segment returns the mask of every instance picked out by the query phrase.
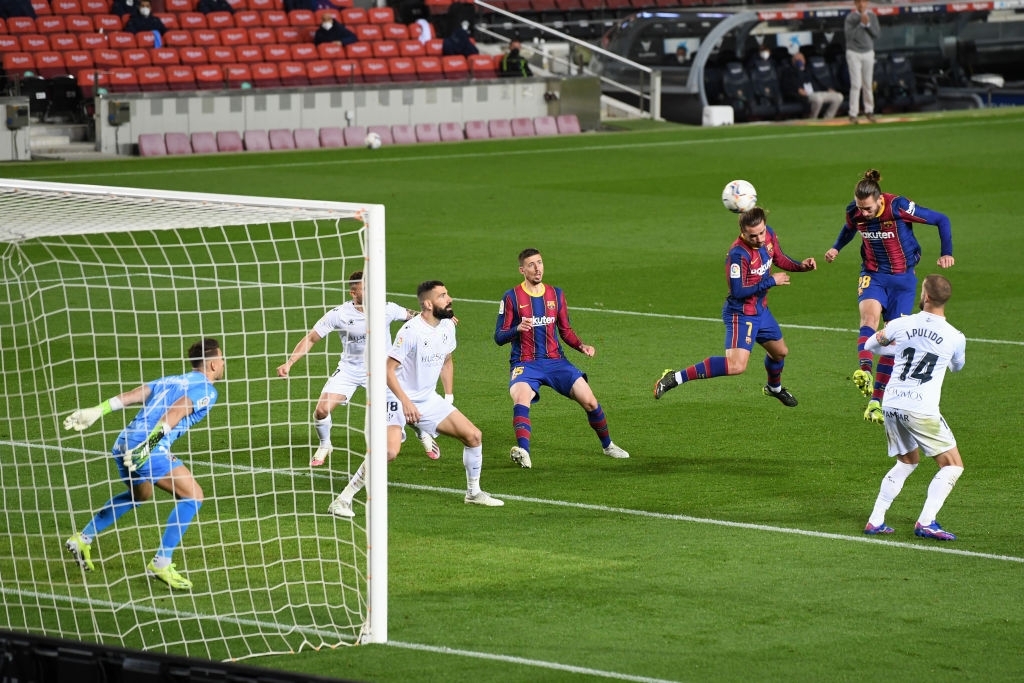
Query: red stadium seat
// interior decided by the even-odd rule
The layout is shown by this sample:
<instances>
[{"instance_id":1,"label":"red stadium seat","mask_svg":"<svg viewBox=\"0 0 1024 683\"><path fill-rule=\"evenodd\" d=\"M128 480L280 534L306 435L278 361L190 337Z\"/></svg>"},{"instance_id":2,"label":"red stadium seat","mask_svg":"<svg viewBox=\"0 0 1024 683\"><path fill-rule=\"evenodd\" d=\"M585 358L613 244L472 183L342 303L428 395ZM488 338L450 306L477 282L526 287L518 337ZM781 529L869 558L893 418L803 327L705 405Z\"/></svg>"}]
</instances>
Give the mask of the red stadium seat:
<instances>
[{"instance_id":1,"label":"red stadium seat","mask_svg":"<svg viewBox=\"0 0 1024 683\"><path fill-rule=\"evenodd\" d=\"M122 51L122 60L125 66L135 68L152 65L151 50L136 48Z\"/></svg>"},{"instance_id":2,"label":"red stadium seat","mask_svg":"<svg viewBox=\"0 0 1024 683\"><path fill-rule=\"evenodd\" d=\"M109 91L113 93L136 92L140 90L137 74L135 69L130 67L115 67L110 70L110 74Z\"/></svg>"},{"instance_id":3,"label":"red stadium seat","mask_svg":"<svg viewBox=\"0 0 1024 683\"><path fill-rule=\"evenodd\" d=\"M262 26L271 27L285 26L289 25L288 15L282 11L270 11L268 12L262 12Z\"/></svg>"},{"instance_id":4,"label":"red stadium seat","mask_svg":"<svg viewBox=\"0 0 1024 683\"><path fill-rule=\"evenodd\" d=\"M238 63L243 64L251 64L264 61L261 47L257 45L240 45L235 47L235 53Z\"/></svg>"},{"instance_id":5,"label":"red stadium seat","mask_svg":"<svg viewBox=\"0 0 1024 683\"><path fill-rule=\"evenodd\" d=\"M190 90L196 89L196 83L193 69L190 65L170 65L165 68L165 72L167 79L168 89L173 91Z\"/></svg>"},{"instance_id":6,"label":"red stadium seat","mask_svg":"<svg viewBox=\"0 0 1024 683\"><path fill-rule=\"evenodd\" d=\"M299 128L294 131L293 137L296 149L316 149L320 147L320 141L317 131L311 128Z\"/></svg>"},{"instance_id":7,"label":"red stadium seat","mask_svg":"<svg viewBox=\"0 0 1024 683\"><path fill-rule=\"evenodd\" d=\"M161 66L176 65L181 63L178 48L162 47L150 51L152 64Z\"/></svg>"},{"instance_id":8,"label":"red stadium seat","mask_svg":"<svg viewBox=\"0 0 1024 683\"><path fill-rule=\"evenodd\" d=\"M208 47L209 46L220 45L220 31L216 29L198 29L192 31L192 45Z\"/></svg>"},{"instance_id":9,"label":"red stadium seat","mask_svg":"<svg viewBox=\"0 0 1024 683\"><path fill-rule=\"evenodd\" d=\"M248 30L249 38L249 43L252 45L266 45L276 43L276 36L274 30L268 27L259 27L257 28L252 28Z\"/></svg>"},{"instance_id":10,"label":"red stadium seat","mask_svg":"<svg viewBox=\"0 0 1024 683\"><path fill-rule=\"evenodd\" d=\"M237 131L218 131L215 136L218 150L220 152L241 152L244 148L241 136Z\"/></svg>"},{"instance_id":11,"label":"red stadium seat","mask_svg":"<svg viewBox=\"0 0 1024 683\"><path fill-rule=\"evenodd\" d=\"M411 38L409 30L406 25L397 23L382 24L382 30L384 39L388 40L401 41L407 40Z\"/></svg>"},{"instance_id":12,"label":"red stadium seat","mask_svg":"<svg viewBox=\"0 0 1024 683\"><path fill-rule=\"evenodd\" d=\"M486 54L477 54L475 55L470 55L467 59L469 70L472 77L478 79L493 78L497 78L497 70L494 56Z\"/></svg>"},{"instance_id":13,"label":"red stadium seat","mask_svg":"<svg viewBox=\"0 0 1024 683\"><path fill-rule=\"evenodd\" d=\"M50 51L50 42L47 36L40 34L23 34L19 36L19 43L23 52L29 52Z\"/></svg>"},{"instance_id":14,"label":"red stadium seat","mask_svg":"<svg viewBox=\"0 0 1024 683\"><path fill-rule=\"evenodd\" d=\"M446 55L441 58L443 74L446 79L463 79L467 78L469 74L467 61L465 57L461 55Z\"/></svg>"},{"instance_id":15,"label":"red stadium seat","mask_svg":"<svg viewBox=\"0 0 1024 683\"><path fill-rule=\"evenodd\" d=\"M134 33L137 46L141 48L151 49L155 47L156 38L153 31L149 32L142 32L135 34Z\"/></svg>"},{"instance_id":16,"label":"red stadium seat","mask_svg":"<svg viewBox=\"0 0 1024 683\"><path fill-rule=\"evenodd\" d=\"M94 96L96 88L107 88L109 85L109 74L105 71L100 71L90 68L90 69L79 71L76 76L79 89L83 97L90 98Z\"/></svg>"},{"instance_id":17,"label":"red stadium seat","mask_svg":"<svg viewBox=\"0 0 1024 683\"><path fill-rule=\"evenodd\" d=\"M387 40L380 40L372 43L371 46L373 57L385 59L399 56L398 44L396 42Z\"/></svg>"},{"instance_id":18,"label":"red stadium seat","mask_svg":"<svg viewBox=\"0 0 1024 683\"><path fill-rule=\"evenodd\" d=\"M337 83L334 67L330 60L313 60L306 63L306 70L310 85L332 85Z\"/></svg>"},{"instance_id":19,"label":"red stadium seat","mask_svg":"<svg viewBox=\"0 0 1024 683\"><path fill-rule=\"evenodd\" d=\"M193 132L190 136L189 140L193 153L198 154L208 154L218 152L215 136L212 132Z\"/></svg>"},{"instance_id":20,"label":"red stadium seat","mask_svg":"<svg viewBox=\"0 0 1024 683\"><path fill-rule=\"evenodd\" d=\"M366 9L361 7L344 8L341 12L341 22L351 29L354 26L369 23L368 15Z\"/></svg>"},{"instance_id":21,"label":"red stadium seat","mask_svg":"<svg viewBox=\"0 0 1024 683\"><path fill-rule=\"evenodd\" d=\"M408 82L417 80L417 75L415 62L413 58L403 57L391 57L386 60L388 65L391 81L396 82Z\"/></svg>"},{"instance_id":22,"label":"red stadium seat","mask_svg":"<svg viewBox=\"0 0 1024 683\"><path fill-rule=\"evenodd\" d=\"M31 0L30 3L37 17L40 16L49 15L53 13L48 0Z\"/></svg>"},{"instance_id":23,"label":"red stadium seat","mask_svg":"<svg viewBox=\"0 0 1024 683\"><path fill-rule=\"evenodd\" d=\"M207 56L210 64L230 64L237 63L234 48L227 46L213 46L207 49Z\"/></svg>"},{"instance_id":24,"label":"red stadium seat","mask_svg":"<svg viewBox=\"0 0 1024 683\"><path fill-rule=\"evenodd\" d=\"M80 49L86 49L90 50L107 48L109 44L107 39L107 35L96 33L84 33L80 34L76 34Z\"/></svg>"},{"instance_id":25,"label":"red stadium seat","mask_svg":"<svg viewBox=\"0 0 1024 683\"><path fill-rule=\"evenodd\" d=\"M193 65L208 64L209 60L205 48L198 46L187 46L178 49L181 65Z\"/></svg>"},{"instance_id":26,"label":"red stadium seat","mask_svg":"<svg viewBox=\"0 0 1024 683\"><path fill-rule=\"evenodd\" d=\"M234 16L234 26L240 28L248 28L262 25L262 18L259 12L249 10L245 11L236 12Z\"/></svg>"},{"instance_id":27,"label":"red stadium seat","mask_svg":"<svg viewBox=\"0 0 1024 683\"><path fill-rule=\"evenodd\" d=\"M197 87L200 89L222 89L226 87L226 80L221 66L216 64L206 64L194 67L194 73Z\"/></svg>"},{"instance_id":28,"label":"red stadium seat","mask_svg":"<svg viewBox=\"0 0 1024 683\"><path fill-rule=\"evenodd\" d=\"M382 59L371 58L361 60L361 65L363 81L367 83L386 82L390 80L390 74L387 61Z\"/></svg>"},{"instance_id":29,"label":"red stadium seat","mask_svg":"<svg viewBox=\"0 0 1024 683\"><path fill-rule=\"evenodd\" d=\"M278 64L273 62L262 62L251 65L252 75L252 85L259 88L268 87L279 87L281 84Z\"/></svg>"},{"instance_id":30,"label":"red stadium seat","mask_svg":"<svg viewBox=\"0 0 1024 683\"><path fill-rule=\"evenodd\" d=\"M174 47L180 47L192 45L192 35L189 31L181 30L169 30L163 35L162 42L163 46Z\"/></svg>"},{"instance_id":31,"label":"red stadium seat","mask_svg":"<svg viewBox=\"0 0 1024 683\"><path fill-rule=\"evenodd\" d=\"M284 61L279 63L278 68L282 86L289 87L295 87L306 86L310 85L304 62L290 61Z\"/></svg>"},{"instance_id":32,"label":"red stadium seat","mask_svg":"<svg viewBox=\"0 0 1024 683\"><path fill-rule=\"evenodd\" d=\"M249 64L235 64L225 65L223 69L227 87L234 89L239 88L244 84L252 84L252 74Z\"/></svg>"},{"instance_id":33,"label":"red stadium seat","mask_svg":"<svg viewBox=\"0 0 1024 683\"><path fill-rule=\"evenodd\" d=\"M285 44L303 42L312 42L314 30L308 27L288 26L283 26L274 28L276 42Z\"/></svg>"},{"instance_id":34,"label":"red stadium seat","mask_svg":"<svg viewBox=\"0 0 1024 683\"><path fill-rule=\"evenodd\" d=\"M245 130L243 136L243 143L246 151L270 151L269 137L266 130Z\"/></svg>"},{"instance_id":35,"label":"red stadium seat","mask_svg":"<svg viewBox=\"0 0 1024 683\"><path fill-rule=\"evenodd\" d=\"M371 24L360 24L351 29L356 35L358 40L364 42L372 42L384 39L382 30L379 25Z\"/></svg>"},{"instance_id":36,"label":"red stadium seat","mask_svg":"<svg viewBox=\"0 0 1024 683\"><path fill-rule=\"evenodd\" d=\"M233 46L249 44L249 36L246 28L227 28L220 31L220 44L226 46Z\"/></svg>"},{"instance_id":37,"label":"red stadium seat","mask_svg":"<svg viewBox=\"0 0 1024 683\"><path fill-rule=\"evenodd\" d=\"M265 11L269 11L280 10L282 6L281 0L248 0L248 6L250 10Z\"/></svg>"},{"instance_id":38,"label":"red stadium seat","mask_svg":"<svg viewBox=\"0 0 1024 683\"><path fill-rule=\"evenodd\" d=\"M193 12L195 4L192 0L164 0L164 9L166 12L183 13Z\"/></svg>"},{"instance_id":39,"label":"red stadium seat","mask_svg":"<svg viewBox=\"0 0 1024 683\"><path fill-rule=\"evenodd\" d=\"M288 16L289 24L293 26L307 26L314 27L318 25L318 22L314 13L310 10L297 9L288 12Z\"/></svg>"},{"instance_id":40,"label":"red stadium seat","mask_svg":"<svg viewBox=\"0 0 1024 683\"><path fill-rule=\"evenodd\" d=\"M417 40L413 39L405 40L398 42L400 56L413 57L418 57L426 55L426 45Z\"/></svg>"},{"instance_id":41,"label":"red stadium seat","mask_svg":"<svg viewBox=\"0 0 1024 683\"><path fill-rule=\"evenodd\" d=\"M441 58L434 56L422 56L414 58L418 80L428 81L439 80L444 78L443 68Z\"/></svg>"},{"instance_id":42,"label":"red stadium seat","mask_svg":"<svg viewBox=\"0 0 1024 683\"><path fill-rule=\"evenodd\" d=\"M296 146L293 132L289 129L272 129L268 131L269 146L271 150L294 150Z\"/></svg>"},{"instance_id":43,"label":"red stadium seat","mask_svg":"<svg viewBox=\"0 0 1024 683\"><path fill-rule=\"evenodd\" d=\"M34 55L35 63L35 73L40 77L45 79L54 78L68 74L69 72L65 63L64 57L60 52L52 51L39 52Z\"/></svg>"},{"instance_id":44,"label":"red stadium seat","mask_svg":"<svg viewBox=\"0 0 1024 683\"><path fill-rule=\"evenodd\" d=\"M164 68L154 65L152 66L141 66L136 69L140 89L144 92L160 92L168 90L166 74Z\"/></svg>"},{"instance_id":45,"label":"red stadium seat","mask_svg":"<svg viewBox=\"0 0 1024 683\"><path fill-rule=\"evenodd\" d=\"M346 147L350 147L363 146L367 131L365 126L355 125L344 128L343 133L344 142Z\"/></svg>"},{"instance_id":46,"label":"red stadium seat","mask_svg":"<svg viewBox=\"0 0 1024 683\"><path fill-rule=\"evenodd\" d=\"M49 15L45 16L40 16L36 18L36 29L38 33L42 34L63 33L67 31L65 17L58 15Z\"/></svg>"},{"instance_id":47,"label":"red stadium seat","mask_svg":"<svg viewBox=\"0 0 1024 683\"><path fill-rule=\"evenodd\" d=\"M427 54L437 56L443 56L443 39L437 38L429 40L426 44Z\"/></svg>"},{"instance_id":48,"label":"red stadium seat","mask_svg":"<svg viewBox=\"0 0 1024 683\"><path fill-rule=\"evenodd\" d=\"M69 72L75 74L83 70L92 69L94 65L92 58L91 52L86 50L70 50L63 53L65 63Z\"/></svg>"},{"instance_id":49,"label":"red stadium seat","mask_svg":"<svg viewBox=\"0 0 1024 683\"><path fill-rule=\"evenodd\" d=\"M440 131L439 125L435 123L421 123L414 125L414 131L418 142L423 143L432 143L441 142Z\"/></svg>"},{"instance_id":50,"label":"red stadium seat","mask_svg":"<svg viewBox=\"0 0 1024 683\"><path fill-rule=\"evenodd\" d=\"M82 7L79 0L51 0L50 6L54 14L72 15L79 15L83 14Z\"/></svg>"},{"instance_id":51,"label":"red stadium seat","mask_svg":"<svg viewBox=\"0 0 1024 683\"><path fill-rule=\"evenodd\" d=\"M471 140L488 139L490 134L487 122L482 120L472 120L465 123L465 138Z\"/></svg>"},{"instance_id":52,"label":"red stadium seat","mask_svg":"<svg viewBox=\"0 0 1024 683\"><path fill-rule=\"evenodd\" d=\"M378 24L390 24L396 21L393 8L389 6L368 7L367 16L369 23Z\"/></svg>"},{"instance_id":53,"label":"red stadium seat","mask_svg":"<svg viewBox=\"0 0 1024 683\"><path fill-rule=\"evenodd\" d=\"M81 0L81 5L82 13L87 15L102 14L109 14L110 10L110 2L107 0Z\"/></svg>"},{"instance_id":54,"label":"red stadium seat","mask_svg":"<svg viewBox=\"0 0 1024 683\"><path fill-rule=\"evenodd\" d=\"M206 23L208 28L220 30L221 29L230 28L236 25L234 17L232 13L224 11L206 13Z\"/></svg>"},{"instance_id":55,"label":"red stadium seat","mask_svg":"<svg viewBox=\"0 0 1024 683\"><path fill-rule=\"evenodd\" d=\"M262 46L264 61L269 62L282 62L291 60L291 52L288 45L272 44Z\"/></svg>"},{"instance_id":56,"label":"red stadium seat","mask_svg":"<svg viewBox=\"0 0 1024 683\"><path fill-rule=\"evenodd\" d=\"M69 17L68 22L69 30L78 31L103 31L107 33L123 29L124 21L116 15L106 14L95 15L78 17ZM73 22L80 22L86 19L90 25L90 28L73 28Z\"/></svg>"},{"instance_id":57,"label":"red stadium seat","mask_svg":"<svg viewBox=\"0 0 1024 683\"><path fill-rule=\"evenodd\" d=\"M12 35L0 33L0 54L11 52L20 52L20 44L17 37ZM51 36L51 48L58 51L64 48L53 47L53 36ZM74 46L77 47L77 41L75 41ZM69 46L67 49L75 49Z\"/></svg>"},{"instance_id":58,"label":"red stadium seat","mask_svg":"<svg viewBox=\"0 0 1024 683\"><path fill-rule=\"evenodd\" d=\"M294 43L289 45L291 60L304 62L314 60L319 58L317 47L312 43Z\"/></svg>"},{"instance_id":59,"label":"red stadium seat","mask_svg":"<svg viewBox=\"0 0 1024 683\"><path fill-rule=\"evenodd\" d=\"M92 53L95 66L100 67L119 67L124 65L119 51L106 48L94 49Z\"/></svg>"},{"instance_id":60,"label":"red stadium seat","mask_svg":"<svg viewBox=\"0 0 1024 683\"><path fill-rule=\"evenodd\" d=\"M334 61L335 77L340 84L349 84L362 82L362 72L360 60L346 59Z\"/></svg>"},{"instance_id":61,"label":"red stadium seat","mask_svg":"<svg viewBox=\"0 0 1024 683\"><path fill-rule=\"evenodd\" d=\"M350 59L364 59L372 57L372 46L368 43L357 42L345 46L345 56Z\"/></svg>"},{"instance_id":62,"label":"red stadium seat","mask_svg":"<svg viewBox=\"0 0 1024 683\"><path fill-rule=\"evenodd\" d=\"M205 15L199 12L190 12L181 13L177 15L178 27L182 30L192 30L209 28L208 27Z\"/></svg>"},{"instance_id":63,"label":"red stadium seat","mask_svg":"<svg viewBox=\"0 0 1024 683\"><path fill-rule=\"evenodd\" d=\"M161 20L166 30L187 30L180 25L178 15L173 13L158 13L154 15ZM127 24L128 15L124 15L124 19L123 23Z\"/></svg>"},{"instance_id":64,"label":"red stadium seat","mask_svg":"<svg viewBox=\"0 0 1024 683\"><path fill-rule=\"evenodd\" d=\"M342 59L346 57L346 52L344 48L340 43L334 42L322 43L316 47L318 55L321 59L330 60Z\"/></svg>"},{"instance_id":65,"label":"red stadium seat","mask_svg":"<svg viewBox=\"0 0 1024 683\"><path fill-rule=\"evenodd\" d=\"M345 143L343 131L340 127L334 126L324 127L319 129L319 143L321 148L334 148L343 147Z\"/></svg>"},{"instance_id":66,"label":"red stadium seat","mask_svg":"<svg viewBox=\"0 0 1024 683\"><path fill-rule=\"evenodd\" d=\"M72 33L62 33L60 34L50 34L49 41L51 50L61 52L81 49L77 35Z\"/></svg>"},{"instance_id":67,"label":"red stadium seat","mask_svg":"<svg viewBox=\"0 0 1024 683\"><path fill-rule=\"evenodd\" d=\"M139 155L143 157L160 157L168 155L163 134L157 133L145 133L139 135L138 140Z\"/></svg>"},{"instance_id":68,"label":"red stadium seat","mask_svg":"<svg viewBox=\"0 0 1024 683\"><path fill-rule=\"evenodd\" d=\"M133 49L138 47L135 34L123 31L108 33L108 46L113 49L123 50L128 49Z\"/></svg>"},{"instance_id":69,"label":"red stadium seat","mask_svg":"<svg viewBox=\"0 0 1024 683\"><path fill-rule=\"evenodd\" d=\"M7 31L11 34L19 35L24 34L31 34L38 33L35 23L35 19L31 17L17 16L19 17L11 17L7 19Z\"/></svg>"}]
</instances>

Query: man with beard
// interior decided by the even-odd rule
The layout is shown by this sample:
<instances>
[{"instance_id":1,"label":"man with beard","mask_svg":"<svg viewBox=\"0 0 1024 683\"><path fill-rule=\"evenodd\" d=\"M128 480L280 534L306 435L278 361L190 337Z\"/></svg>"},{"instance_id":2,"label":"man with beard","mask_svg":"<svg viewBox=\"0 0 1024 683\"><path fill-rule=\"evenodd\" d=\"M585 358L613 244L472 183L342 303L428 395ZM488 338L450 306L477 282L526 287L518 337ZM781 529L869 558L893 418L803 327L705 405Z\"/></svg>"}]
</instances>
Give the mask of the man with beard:
<instances>
[{"instance_id":1,"label":"man with beard","mask_svg":"<svg viewBox=\"0 0 1024 683\"><path fill-rule=\"evenodd\" d=\"M428 433L441 433L457 439L464 444L463 461L467 482L466 503L487 506L501 506L505 503L480 489L480 474L482 466L482 436L480 430L449 401L437 393L436 388L440 378L449 397L453 386L453 363L451 355L456 347L456 331L453 319L452 299L442 281L432 280L421 283L416 291L422 314L407 321L399 331L388 354L386 372L388 390L385 405L387 413L387 457L389 462L397 458L405 435L404 428L407 422ZM366 465L365 460L343 491L330 506L329 512L339 517L353 518L352 499L365 484Z\"/></svg>"}]
</instances>

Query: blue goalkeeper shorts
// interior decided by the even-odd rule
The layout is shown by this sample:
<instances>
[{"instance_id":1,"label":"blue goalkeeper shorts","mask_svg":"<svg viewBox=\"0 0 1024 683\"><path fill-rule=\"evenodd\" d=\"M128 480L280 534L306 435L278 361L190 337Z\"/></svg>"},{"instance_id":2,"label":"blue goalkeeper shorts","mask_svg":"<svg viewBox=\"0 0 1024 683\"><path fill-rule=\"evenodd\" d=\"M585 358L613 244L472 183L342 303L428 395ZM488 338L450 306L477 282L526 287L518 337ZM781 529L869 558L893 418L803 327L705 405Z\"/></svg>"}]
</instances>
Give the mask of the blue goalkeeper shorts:
<instances>
[{"instance_id":1,"label":"blue goalkeeper shorts","mask_svg":"<svg viewBox=\"0 0 1024 683\"><path fill-rule=\"evenodd\" d=\"M124 453L119 444L113 449L112 454L122 480L130 484L135 484L145 481L154 483L169 476L170 472L183 464L169 450L166 446L159 444L151 450L149 458L133 473L129 472L123 461Z\"/></svg>"}]
</instances>

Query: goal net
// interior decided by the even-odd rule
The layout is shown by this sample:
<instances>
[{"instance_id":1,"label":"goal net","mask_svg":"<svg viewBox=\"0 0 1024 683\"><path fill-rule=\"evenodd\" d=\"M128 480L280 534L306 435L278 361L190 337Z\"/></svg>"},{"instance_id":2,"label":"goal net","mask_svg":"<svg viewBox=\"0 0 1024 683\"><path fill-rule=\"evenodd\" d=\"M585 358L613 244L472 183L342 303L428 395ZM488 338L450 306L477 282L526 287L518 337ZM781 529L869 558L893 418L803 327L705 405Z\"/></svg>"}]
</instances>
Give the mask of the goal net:
<instances>
[{"instance_id":1,"label":"goal net","mask_svg":"<svg viewBox=\"0 0 1024 683\"><path fill-rule=\"evenodd\" d=\"M3 626L12 630L220 660L387 639L386 450L382 410L367 409L384 403L385 305L384 207L377 205L157 191L83 185L0 180L0 373L6 405L0 417L0 492L6 517L0 553ZM175 502L161 490L96 537L90 548L96 571L86 572L65 552L64 541L79 531L112 496L126 491L111 454L111 445L139 407L109 414L81 433L62 429L66 415L163 376L189 372L186 348L207 336L218 340L226 360L226 377L216 384L220 397L207 417L175 442L171 452L191 470L206 499L173 556L177 569L193 583L191 590L174 590L146 575ZM275 371L321 314L348 298L348 274L364 270L369 390L333 412L333 453L324 467L308 466L318 441L311 422L314 404L341 351L336 338L323 341L282 380ZM328 506L369 452L366 505L358 497L353 521L327 515Z\"/></svg>"}]
</instances>

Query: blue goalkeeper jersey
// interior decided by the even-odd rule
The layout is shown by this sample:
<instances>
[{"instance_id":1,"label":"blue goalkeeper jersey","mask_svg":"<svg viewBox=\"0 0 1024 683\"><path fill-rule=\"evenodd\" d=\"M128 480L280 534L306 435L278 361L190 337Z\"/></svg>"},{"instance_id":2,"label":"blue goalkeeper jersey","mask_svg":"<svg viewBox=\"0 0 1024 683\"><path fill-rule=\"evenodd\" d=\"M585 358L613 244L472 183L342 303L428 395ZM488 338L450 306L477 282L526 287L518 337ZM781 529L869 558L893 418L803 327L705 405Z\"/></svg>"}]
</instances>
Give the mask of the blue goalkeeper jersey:
<instances>
[{"instance_id":1,"label":"blue goalkeeper jersey","mask_svg":"<svg viewBox=\"0 0 1024 683\"><path fill-rule=\"evenodd\" d=\"M159 445L167 448L191 427L204 419L218 398L218 391L202 372L193 371L185 374L166 376L148 383L150 394L143 406L123 431L119 434L114 448L115 452L125 452L141 445L156 426L164 417L171 406L185 395L192 401L192 412L183 418L171 431L160 440Z\"/></svg>"}]
</instances>

